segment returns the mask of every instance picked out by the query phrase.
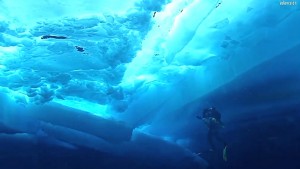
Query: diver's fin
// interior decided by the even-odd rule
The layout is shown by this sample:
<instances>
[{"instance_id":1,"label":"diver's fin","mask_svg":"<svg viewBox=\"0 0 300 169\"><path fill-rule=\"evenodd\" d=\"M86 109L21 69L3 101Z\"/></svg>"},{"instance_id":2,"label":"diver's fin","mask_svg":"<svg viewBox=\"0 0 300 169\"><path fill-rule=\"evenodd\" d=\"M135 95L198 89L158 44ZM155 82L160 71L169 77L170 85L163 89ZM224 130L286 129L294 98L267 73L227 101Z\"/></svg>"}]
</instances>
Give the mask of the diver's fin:
<instances>
[{"instance_id":1,"label":"diver's fin","mask_svg":"<svg viewBox=\"0 0 300 169\"><path fill-rule=\"evenodd\" d=\"M227 146L225 146L223 150L223 159L226 163L227 161Z\"/></svg>"}]
</instances>

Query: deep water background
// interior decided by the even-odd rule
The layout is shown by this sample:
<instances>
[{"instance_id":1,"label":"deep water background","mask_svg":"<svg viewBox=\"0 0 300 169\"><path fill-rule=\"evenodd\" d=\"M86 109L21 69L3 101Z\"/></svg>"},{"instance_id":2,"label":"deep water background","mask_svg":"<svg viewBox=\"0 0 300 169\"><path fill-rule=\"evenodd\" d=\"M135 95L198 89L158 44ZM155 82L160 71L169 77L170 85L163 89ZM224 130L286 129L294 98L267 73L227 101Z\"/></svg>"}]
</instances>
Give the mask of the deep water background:
<instances>
[{"instance_id":1,"label":"deep water background","mask_svg":"<svg viewBox=\"0 0 300 169\"><path fill-rule=\"evenodd\" d=\"M254 169L300 169L300 160L300 2L295 5L280 5L279 1L265 0L201 0L130 0L122 2L118 0L103 1L93 0L87 1L0 0L0 169ZM202 114L202 110L211 106L215 107L220 111L225 127L220 131L221 135L228 143L227 162L222 159L222 146L218 141L216 151L211 152L207 139L207 126L195 116Z\"/></svg>"}]
</instances>

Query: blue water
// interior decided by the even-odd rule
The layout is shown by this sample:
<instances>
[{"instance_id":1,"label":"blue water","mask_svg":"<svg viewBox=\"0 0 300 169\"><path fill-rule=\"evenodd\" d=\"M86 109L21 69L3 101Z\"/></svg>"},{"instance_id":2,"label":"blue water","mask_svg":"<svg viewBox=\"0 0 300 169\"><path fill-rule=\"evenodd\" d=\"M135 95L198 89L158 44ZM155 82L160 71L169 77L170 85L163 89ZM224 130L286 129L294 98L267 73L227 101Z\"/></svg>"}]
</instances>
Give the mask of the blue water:
<instances>
[{"instance_id":1,"label":"blue water","mask_svg":"<svg viewBox=\"0 0 300 169\"><path fill-rule=\"evenodd\" d=\"M88 2L79 0L52 1L18 0L0 0L0 169L254 169L296 169L300 168L300 68L300 6L296 0L289 3L271 1L235 0L129 0L125 2L117 0L104 1L92 0ZM220 113L224 127L219 130L220 136L228 145L225 160L223 156L223 144L215 140L216 148L212 151L208 139L208 129L204 122L195 117L202 114L203 109L214 106Z\"/></svg>"}]
</instances>

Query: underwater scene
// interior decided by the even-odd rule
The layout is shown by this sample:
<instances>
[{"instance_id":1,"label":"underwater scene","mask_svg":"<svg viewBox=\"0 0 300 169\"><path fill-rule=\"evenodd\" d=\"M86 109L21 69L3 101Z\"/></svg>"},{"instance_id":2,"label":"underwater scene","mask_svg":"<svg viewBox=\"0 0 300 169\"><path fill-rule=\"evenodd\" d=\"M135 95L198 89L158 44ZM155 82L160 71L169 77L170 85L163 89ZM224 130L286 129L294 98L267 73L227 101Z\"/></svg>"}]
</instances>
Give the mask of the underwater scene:
<instances>
[{"instance_id":1,"label":"underwater scene","mask_svg":"<svg viewBox=\"0 0 300 169\"><path fill-rule=\"evenodd\" d=\"M300 1L266 0L0 0L0 169L300 169Z\"/></svg>"}]
</instances>

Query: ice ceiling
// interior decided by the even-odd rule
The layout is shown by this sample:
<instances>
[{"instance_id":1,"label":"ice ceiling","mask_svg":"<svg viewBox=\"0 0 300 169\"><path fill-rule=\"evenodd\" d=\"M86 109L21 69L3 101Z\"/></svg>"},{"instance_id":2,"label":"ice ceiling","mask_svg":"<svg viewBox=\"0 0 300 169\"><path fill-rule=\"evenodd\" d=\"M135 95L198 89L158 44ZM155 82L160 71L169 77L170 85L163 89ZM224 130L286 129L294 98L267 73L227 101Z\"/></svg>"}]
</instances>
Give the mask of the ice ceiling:
<instances>
[{"instance_id":1,"label":"ice ceiling","mask_svg":"<svg viewBox=\"0 0 300 169\"><path fill-rule=\"evenodd\" d=\"M192 112L182 114L178 109L231 81L260 64L300 44L299 6L280 6L277 1L237 0L161 0L99 1L95 0L83 1L71 1L1 0L0 5L0 80L2 123L12 128L36 135L43 133L59 140L73 144L87 145L105 151L117 153L111 144L130 139L132 143L120 144L116 145L128 151L134 142L141 142L140 134L132 135L130 133L147 133L165 141L174 143L180 147L187 147L190 138L181 138L171 133L187 122L178 120L182 117L189 117ZM169 124L172 132L159 131L163 126ZM78 123L86 123L87 127L78 127ZM105 131L115 132L114 137ZM172 121L177 121L176 125L172 125ZM72 115L79 114L81 118Z\"/></svg>"},{"instance_id":2,"label":"ice ceiling","mask_svg":"<svg viewBox=\"0 0 300 169\"><path fill-rule=\"evenodd\" d=\"M34 1L2 1L1 24L1 86L16 94L18 102L42 104L54 100L59 102L63 100L86 101L102 105L113 104L118 111L125 111L127 106L134 91L148 87L155 83L155 85L171 85L186 75L203 73L196 79L206 81L201 83L209 83L208 76L213 77L206 71L212 71L215 75L220 72L227 71L222 79L218 78L211 78L221 80L212 85L202 84L193 86L194 91L201 90L206 92L220 85L259 63L293 46L298 40L297 36L289 37L282 33L287 31L288 24L292 22L297 13L298 7L281 7L276 3L267 1L263 2L247 1L242 3L232 0L224 1L192 1L186 0L169 3L162 1L146 1L136 2L132 1L114 6L115 1L103 2L92 1L88 3L79 1L73 2L69 1L59 2L42 1L38 3ZM46 35L62 36L66 39L41 38ZM264 50L267 46L277 46L272 50ZM291 34L297 31L295 27L288 30ZM278 38L273 43L275 34ZM214 61L215 66L208 65ZM234 6L240 7L232 11Z\"/></svg>"}]
</instances>

